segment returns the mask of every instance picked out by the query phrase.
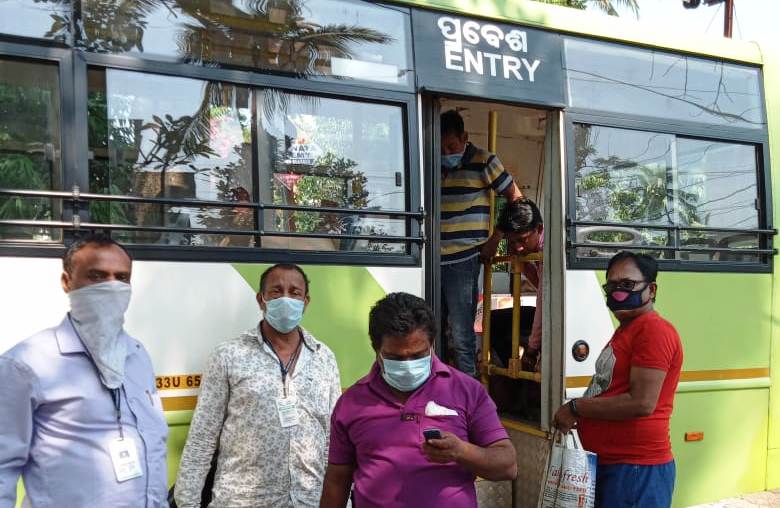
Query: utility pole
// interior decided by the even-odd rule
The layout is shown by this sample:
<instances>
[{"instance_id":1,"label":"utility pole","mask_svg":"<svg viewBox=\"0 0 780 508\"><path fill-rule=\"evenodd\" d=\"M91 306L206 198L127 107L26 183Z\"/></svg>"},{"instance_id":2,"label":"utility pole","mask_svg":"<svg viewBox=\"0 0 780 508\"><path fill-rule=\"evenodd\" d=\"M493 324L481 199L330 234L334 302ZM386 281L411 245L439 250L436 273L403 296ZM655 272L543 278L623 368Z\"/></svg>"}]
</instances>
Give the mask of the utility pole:
<instances>
[{"instance_id":1,"label":"utility pole","mask_svg":"<svg viewBox=\"0 0 780 508\"><path fill-rule=\"evenodd\" d=\"M732 38L733 20L734 0L725 0L724 19L724 37L728 38Z\"/></svg>"}]
</instances>

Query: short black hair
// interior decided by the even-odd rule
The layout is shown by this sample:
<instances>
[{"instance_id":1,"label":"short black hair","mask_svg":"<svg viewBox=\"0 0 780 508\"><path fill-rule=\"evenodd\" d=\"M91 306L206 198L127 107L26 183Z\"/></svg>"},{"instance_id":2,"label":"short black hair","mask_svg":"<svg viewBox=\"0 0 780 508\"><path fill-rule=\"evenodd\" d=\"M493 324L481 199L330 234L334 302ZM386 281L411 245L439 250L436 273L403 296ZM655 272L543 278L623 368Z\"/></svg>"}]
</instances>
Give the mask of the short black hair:
<instances>
[{"instance_id":1,"label":"short black hair","mask_svg":"<svg viewBox=\"0 0 780 508\"><path fill-rule=\"evenodd\" d=\"M453 134L457 136L461 136L465 132L464 121L461 115L454 109L442 113L440 117L440 136L443 137L449 134Z\"/></svg>"},{"instance_id":2,"label":"short black hair","mask_svg":"<svg viewBox=\"0 0 780 508\"><path fill-rule=\"evenodd\" d=\"M72 274L73 264L73 258L77 252L90 245L101 248L112 246L116 246L124 252L132 262L132 257L126 248L118 242L106 234L101 232L92 232L83 237L77 237L67 248L62 258L63 270L70 275Z\"/></svg>"},{"instance_id":3,"label":"short black hair","mask_svg":"<svg viewBox=\"0 0 780 508\"><path fill-rule=\"evenodd\" d=\"M261 275L259 291L262 293L264 290L265 284L268 277L275 269L292 270L296 271L303 277L305 285L305 294L309 295L309 286L310 282L306 274L300 266L292 263L278 263L266 269Z\"/></svg>"},{"instance_id":4,"label":"short black hair","mask_svg":"<svg viewBox=\"0 0 780 508\"><path fill-rule=\"evenodd\" d=\"M498 228L505 233L523 233L529 231L535 230L537 226L543 223L542 217L539 209L535 203L529 199L525 198L520 198L507 204L502 211L499 217Z\"/></svg>"},{"instance_id":5,"label":"short black hair","mask_svg":"<svg viewBox=\"0 0 780 508\"><path fill-rule=\"evenodd\" d=\"M630 252L632 251L621 251L616 254L609 260L606 271L607 275L615 263L630 259L641 272L646 282L656 282L658 270L658 264L655 258L645 254Z\"/></svg>"},{"instance_id":6,"label":"short black hair","mask_svg":"<svg viewBox=\"0 0 780 508\"><path fill-rule=\"evenodd\" d=\"M423 299L407 293L397 292L389 294L374 305L369 313L369 333L373 349L379 351L383 337L402 338L419 329L423 329L432 344L437 332L437 327L433 312Z\"/></svg>"}]
</instances>

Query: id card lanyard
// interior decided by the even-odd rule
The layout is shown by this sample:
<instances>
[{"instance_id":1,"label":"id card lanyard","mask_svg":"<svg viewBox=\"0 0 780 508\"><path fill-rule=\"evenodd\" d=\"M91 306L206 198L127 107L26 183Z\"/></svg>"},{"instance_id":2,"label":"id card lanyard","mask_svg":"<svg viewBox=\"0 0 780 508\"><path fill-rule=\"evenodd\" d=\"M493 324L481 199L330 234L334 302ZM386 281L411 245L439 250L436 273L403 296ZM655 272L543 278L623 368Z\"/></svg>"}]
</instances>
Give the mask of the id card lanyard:
<instances>
[{"instance_id":1,"label":"id card lanyard","mask_svg":"<svg viewBox=\"0 0 780 508\"><path fill-rule=\"evenodd\" d=\"M290 357L287 363L282 362L281 358L270 341L265 336L262 330L262 325L260 325L260 332L263 338L263 340L270 348L279 363L283 386L284 398L288 397L288 386L287 377L290 371L295 364L300 354L303 342L300 330L298 331L299 335L299 342L294 353Z\"/></svg>"},{"instance_id":2,"label":"id card lanyard","mask_svg":"<svg viewBox=\"0 0 780 508\"><path fill-rule=\"evenodd\" d=\"M116 418L119 434L119 439L124 441L124 436L122 424L121 419L121 387L119 388L109 389L115 409Z\"/></svg>"}]
</instances>

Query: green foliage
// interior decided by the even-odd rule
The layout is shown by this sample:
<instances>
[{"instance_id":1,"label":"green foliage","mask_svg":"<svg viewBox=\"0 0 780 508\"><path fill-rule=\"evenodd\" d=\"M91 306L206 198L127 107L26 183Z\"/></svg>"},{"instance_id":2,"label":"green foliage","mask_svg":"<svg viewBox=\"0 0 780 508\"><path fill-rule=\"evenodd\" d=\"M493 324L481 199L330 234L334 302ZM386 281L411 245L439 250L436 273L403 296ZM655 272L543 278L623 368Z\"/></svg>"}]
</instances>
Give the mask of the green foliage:
<instances>
[{"instance_id":1,"label":"green foliage","mask_svg":"<svg viewBox=\"0 0 780 508\"><path fill-rule=\"evenodd\" d=\"M579 220L625 223L628 227L632 224L687 225L701 225L698 209L698 193L673 188L673 172L677 170L661 164L645 164L615 156L595 157L596 151L590 140L592 129L588 126L579 126L575 131L578 204L577 216ZM640 231L646 244L665 245L669 243L668 232L643 227ZM591 234L590 240L608 243L621 242L631 240L626 233L615 231L601 231Z\"/></svg>"},{"instance_id":2,"label":"green foliage","mask_svg":"<svg viewBox=\"0 0 780 508\"><path fill-rule=\"evenodd\" d=\"M584 10L590 4L594 5L596 8L609 15L616 16L618 15L616 7L625 6L638 18L639 14L639 7L638 0L534 0L543 3L558 5Z\"/></svg>"},{"instance_id":3,"label":"green foliage","mask_svg":"<svg viewBox=\"0 0 780 508\"><path fill-rule=\"evenodd\" d=\"M51 177L44 161L35 161L31 156L23 154L0 155L0 188L32 190L49 190L51 186ZM1 197L0 202L0 219L11 220L15 219L34 220L51 220L51 204L49 199L42 199L15 197Z\"/></svg>"},{"instance_id":4,"label":"green foliage","mask_svg":"<svg viewBox=\"0 0 780 508\"><path fill-rule=\"evenodd\" d=\"M317 160L298 181L295 188L295 200L297 205L316 207L363 208L367 205L368 193L366 189L367 179L362 172L353 170L358 164L354 160L338 156L329 150ZM343 232L346 228L345 218L333 220L332 215L318 212L295 212L292 217L295 231L300 232ZM282 202L282 189L277 186L274 193L274 202L278 203Z\"/></svg>"},{"instance_id":5,"label":"green foliage","mask_svg":"<svg viewBox=\"0 0 780 508\"><path fill-rule=\"evenodd\" d=\"M49 190L53 189L54 165L50 159L54 156L55 145L47 142L53 137L50 130L53 93L48 82L41 86L23 86L0 83L0 188L27 190ZM52 201L46 198L0 197L0 220L52 220ZM0 229L0 238L26 238L31 236L30 228L4 228Z\"/></svg>"}]
</instances>

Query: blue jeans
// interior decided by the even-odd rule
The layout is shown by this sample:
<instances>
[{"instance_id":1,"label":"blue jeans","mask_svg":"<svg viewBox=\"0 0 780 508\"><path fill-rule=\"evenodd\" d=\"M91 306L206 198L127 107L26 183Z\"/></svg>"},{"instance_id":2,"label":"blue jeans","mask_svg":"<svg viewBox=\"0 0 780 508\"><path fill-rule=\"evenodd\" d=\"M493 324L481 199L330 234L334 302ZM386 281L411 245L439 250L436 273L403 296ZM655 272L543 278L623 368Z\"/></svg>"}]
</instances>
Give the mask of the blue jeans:
<instances>
[{"instance_id":1,"label":"blue jeans","mask_svg":"<svg viewBox=\"0 0 780 508\"><path fill-rule=\"evenodd\" d=\"M457 366L460 371L472 376L476 376L476 336L474 330L474 323L478 299L478 279L481 267L478 255L470 259L456 263L441 266L441 280L443 311L443 323L449 322Z\"/></svg>"},{"instance_id":2,"label":"blue jeans","mask_svg":"<svg viewBox=\"0 0 780 508\"><path fill-rule=\"evenodd\" d=\"M673 460L665 464L655 465L639 465L627 464L599 465L597 469L595 507L600 508L669 508L671 504L676 472L675 462Z\"/></svg>"}]
</instances>

